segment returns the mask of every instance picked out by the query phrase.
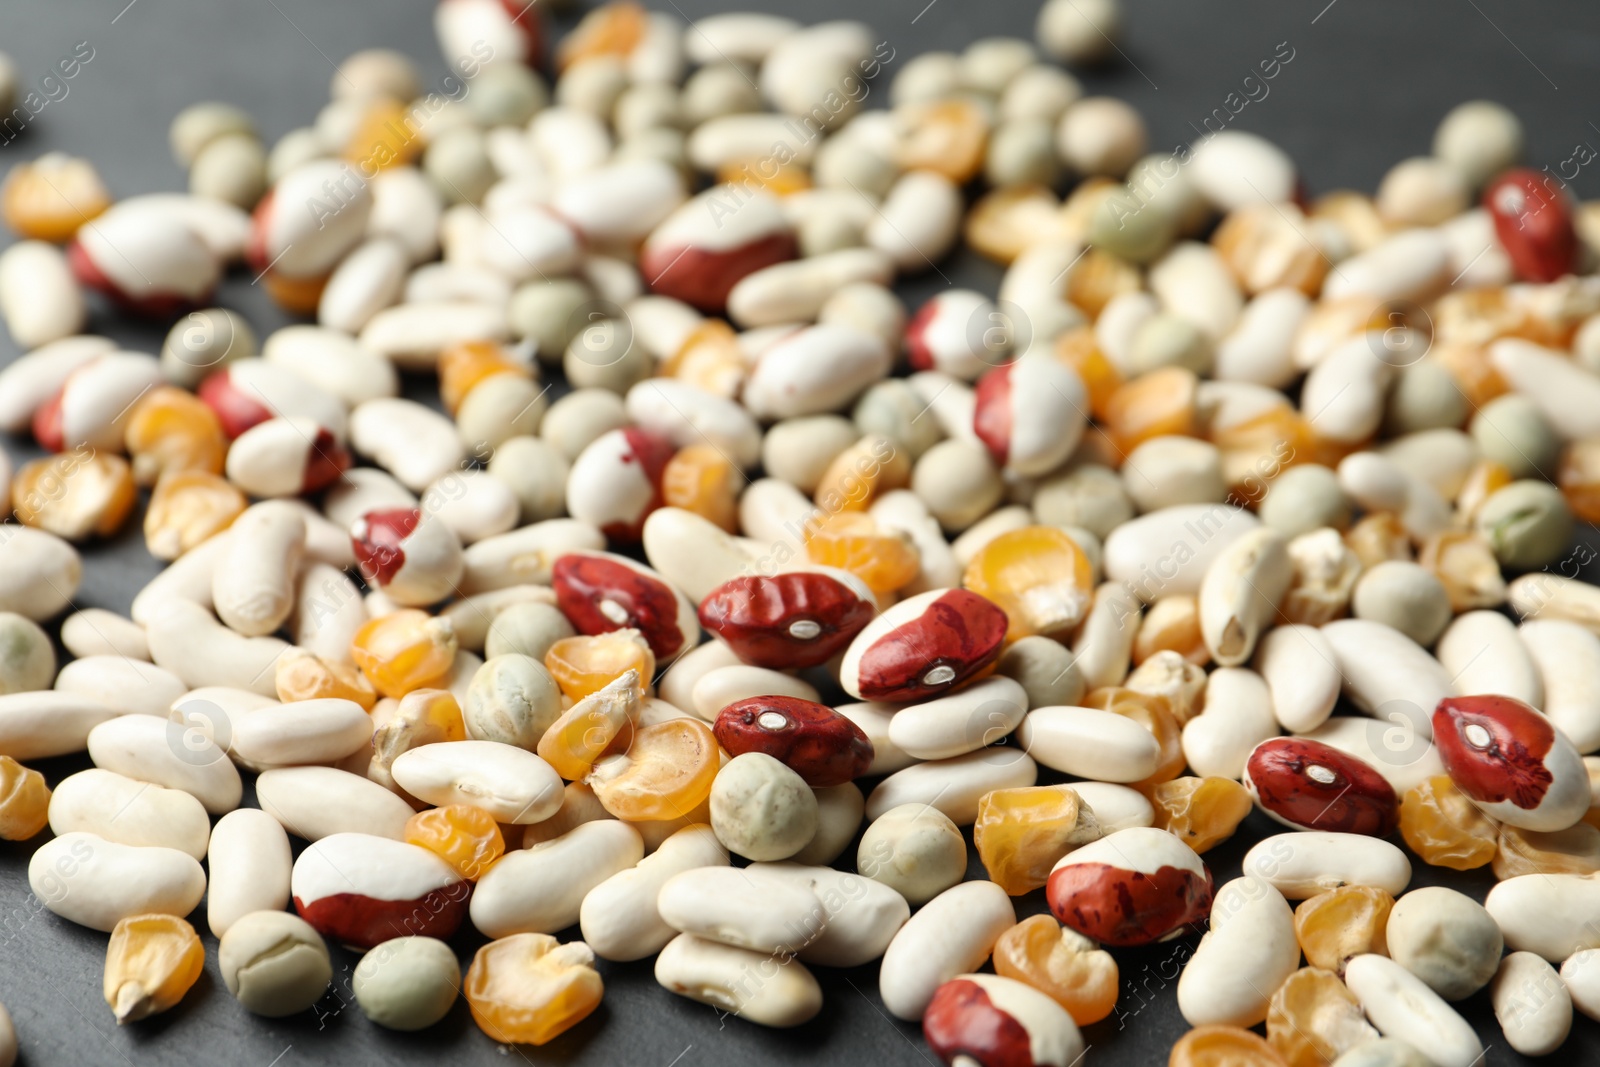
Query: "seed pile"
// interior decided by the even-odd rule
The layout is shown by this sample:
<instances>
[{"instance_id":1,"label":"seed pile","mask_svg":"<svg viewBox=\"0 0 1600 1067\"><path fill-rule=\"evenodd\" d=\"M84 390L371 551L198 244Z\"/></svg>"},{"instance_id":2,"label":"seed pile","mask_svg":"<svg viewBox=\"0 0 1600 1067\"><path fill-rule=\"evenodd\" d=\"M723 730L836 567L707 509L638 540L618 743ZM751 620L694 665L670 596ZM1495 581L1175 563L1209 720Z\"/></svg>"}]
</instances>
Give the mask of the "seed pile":
<instances>
[{"instance_id":1,"label":"seed pile","mask_svg":"<svg viewBox=\"0 0 1600 1067\"><path fill-rule=\"evenodd\" d=\"M434 89L388 50L348 57L316 122L265 147L245 111L200 103L170 127L191 191L114 199L91 162L52 154L11 169L0 205L19 241L0 256L0 316L26 354L0 371L0 430L29 434L51 454L0 476L16 520L0 528L0 838L34 839L29 884L43 908L109 935L103 995L120 1023L171 1009L198 980L206 953L188 918L204 899L224 986L248 1012L279 1017L311 1009L332 980L329 940L364 950L352 992L375 1024L417 1030L442 1020L461 993L490 1039L543 1045L595 1011L609 965L651 959L660 985L757 1026L798 1026L823 1008L813 969L877 965L881 1002L947 1063L1075 1065L1088 1027L1119 1012L1118 950L1188 937L1175 999L1191 1029L1170 1052L1171 1067L1471 1067L1485 1050L1453 1004L1487 987L1507 1045L1530 1056L1560 1049L1578 1012L1600 1012L1600 591L1580 582L1574 524L1600 519L1600 216L1520 161L1520 124L1497 104L1467 103L1443 119L1430 155L1398 163L1376 192L1311 195L1287 155L1260 137L1228 129L1172 153L1148 154L1141 117L1120 100L1088 97L1062 66L1103 59L1120 18L1114 0L1047 0L1034 41L984 38L960 52L900 57L863 24L728 13L687 25L624 0L596 7L548 49L537 5L441 0L435 26L452 76ZM169 566L119 614L76 607L81 542L117 535L142 506L145 545ZM937 267L959 242L1006 267L997 294L949 288L908 314L892 283ZM208 300L223 272L242 266L302 323L268 335ZM174 322L159 357L83 333L92 307ZM1202 858L1257 808L1282 825L1220 886ZM1411 884L1414 862L1495 874L1488 900ZM54 782L23 764L86 751L95 766ZM489 939L463 975L450 940L466 923ZM433 376L443 412L401 396L402 376ZM1019 921L1014 898L1038 892L1049 910ZM0 1066L18 1043L0 1008ZM966 880L969 833L987 879Z\"/></svg>"}]
</instances>

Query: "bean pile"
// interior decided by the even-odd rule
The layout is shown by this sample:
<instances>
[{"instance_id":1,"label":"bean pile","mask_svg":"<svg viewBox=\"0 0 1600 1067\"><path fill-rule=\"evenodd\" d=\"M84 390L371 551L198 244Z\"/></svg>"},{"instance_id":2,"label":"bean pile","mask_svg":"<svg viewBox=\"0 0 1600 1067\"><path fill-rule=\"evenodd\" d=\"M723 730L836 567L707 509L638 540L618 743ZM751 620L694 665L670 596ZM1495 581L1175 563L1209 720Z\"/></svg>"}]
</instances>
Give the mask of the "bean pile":
<instances>
[{"instance_id":1,"label":"bean pile","mask_svg":"<svg viewBox=\"0 0 1600 1067\"><path fill-rule=\"evenodd\" d=\"M265 148L245 111L199 103L170 127L191 190L114 200L92 163L54 153L11 169L0 204L19 241L0 256L0 317L25 354L0 371L0 430L30 434L50 455L0 474L15 520L0 527L0 838L33 839L28 881L43 908L108 935L103 996L120 1023L172 1009L199 979L206 950L187 918L202 902L227 992L263 1017L307 1011L330 985L329 940L364 950L352 991L373 1023L407 1031L436 1024L460 996L495 1042L545 1044L596 1010L609 963L651 959L660 985L758 1026L795 1027L823 1008L813 969L878 965L880 1000L947 1063L1073 1065L1088 1027L1119 1010L1118 950L1196 934L1175 989L1189 1031L1170 1052L1170 1067L1472 1067L1485 1049L1453 1004L1487 987L1507 1045L1530 1056L1559 1050L1578 1012L1600 1016L1600 590L1576 580L1575 523L1600 521L1600 216L1520 161L1520 123L1499 105L1470 102L1445 117L1429 155L1398 163L1375 192L1308 196L1290 158L1260 137L1227 129L1173 153L1148 154L1141 117L1120 100L1088 97L1061 65L1100 60L1118 29L1115 0L1047 0L1034 41L996 38L899 61L863 24L726 13L687 25L624 0L597 7L548 50L538 5L441 0L435 26L458 93L427 90L407 57L377 49L347 58L316 121ZM142 505L145 545L169 565L119 614L76 607L81 543L118 534ZM960 242L1006 268L997 294L948 288L908 315L892 284L935 267ZM300 324L266 336L208 299L224 272L243 265ZM175 322L158 357L83 333L92 307ZM1281 824L1220 887L1202 858L1257 808ZM1495 875L1487 900L1412 883L1412 862ZM23 764L86 751L94 766L54 781ZM466 923L488 939L463 975L450 940ZM403 377L433 376L443 412L400 395ZM1014 899L1038 890L1050 909L1019 922ZM0 1066L13 1063L18 1039L0 1008ZM966 880L970 841L988 879Z\"/></svg>"}]
</instances>

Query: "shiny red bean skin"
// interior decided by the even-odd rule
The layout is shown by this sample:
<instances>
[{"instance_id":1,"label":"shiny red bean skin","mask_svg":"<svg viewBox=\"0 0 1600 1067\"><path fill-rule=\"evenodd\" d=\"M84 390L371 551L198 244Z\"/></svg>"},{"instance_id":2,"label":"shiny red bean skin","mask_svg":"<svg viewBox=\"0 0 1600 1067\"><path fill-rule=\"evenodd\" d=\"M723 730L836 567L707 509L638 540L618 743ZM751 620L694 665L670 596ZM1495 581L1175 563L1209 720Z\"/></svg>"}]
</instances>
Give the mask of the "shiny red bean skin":
<instances>
[{"instance_id":1,"label":"shiny red bean skin","mask_svg":"<svg viewBox=\"0 0 1600 1067\"><path fill-rule=\"evenodd\" d=\"M808 785L818 788L843 784L864 774L874 758L874 747L861 729L853 722L828 707L798 698L773 695L752 697L728 705L719 712L713 730L719 744L733 756L756 751L772 756L796 772Z\"/></svg>"},{"instance_id":2,"label":"shiny red bean skin","mask_svg":"<svg viewBox=\"0 0 1600 1067\"><path fill-rule=\"evenodd\" d=\"M1100 943L1117 946L1134 946L1152 943L1187 924L1198 923L1208 917L1214 892L1209 870L1203 878L1186 869L1163 865L1151 874L1103 863L1083 863L1061 866L1051 874L1045 889L1051 913L1063 924Z\"/></svg>"},{"instance_id":3,"label":"shiny red bean skin","mask_svg":"<svg viewBox=\"0 0 1600 1067\"><path fill-rule=\"evenodd\" d=\"M1385 838L1398 827L1398 799L1393 787L1380 773L1360 759L1316 741L1299 738L1274 738L1257 746L1247 760L1244 783L1264 810L1284 823L1303 829L1361 834Z\"/></svg>"},{"instance_id":4,"label":"shiny red bean skin","mask_svg":"<svg viewBox=\"0 0 1600 1067\"><path fill-rule=\"evenodd\" d=\"M1540 283L1552 282L1575 270L1579 246L1571 205L1566 193L1549 177L1527 168L1519 168L1505 173L1491 183L1484 192L1483 203L1493 221L1497 237L1509 256L1518 279Z\"/></svg>"},{"instance_id":5,"label":"shiny red bean skin","mask_svg":"<svg viewBox=\"0 0 1600 1067\"><path fill-rule=\"evenodd\" d=\"M845 584L823 573L799 572L769 576L744 576L733 579L709 593L698 608L701 625L722 639L747 663L773 669L805 668L821 665L845 648L875 614L875 606Z\"/></svg>"},{"instance_id":6,"label":"shiny red bean skin","mask_svg":"<svg viewBox=\"0 0 1600 1067\"><path fill-rule=\"evenodd\" d=\"M595 555L571 554L559 558L552 567L552 584L558 606L579 632L591 636L626 628L639 629L659 662L676 654L684 647L685 636L679 626L677 593L663 581L637 569L611 559Z\"/></svg>"}]
</instances>

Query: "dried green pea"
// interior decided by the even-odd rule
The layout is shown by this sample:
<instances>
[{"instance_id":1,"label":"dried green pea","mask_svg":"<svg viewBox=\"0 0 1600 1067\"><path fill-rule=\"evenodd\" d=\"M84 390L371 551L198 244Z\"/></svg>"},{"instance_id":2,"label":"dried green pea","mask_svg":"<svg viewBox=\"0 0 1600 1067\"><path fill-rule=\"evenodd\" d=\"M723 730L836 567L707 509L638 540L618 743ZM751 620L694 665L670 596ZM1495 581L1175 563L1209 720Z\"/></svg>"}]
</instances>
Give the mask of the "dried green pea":
<instances>
[{"instance_id":1,"label":"dried green pea","mask_svg":"<svg viewBox=\"0 0 1600 1067\"><path fill-rule=\"evenodd\" d=\"M1550 477L1557 469L1562 441L1534 400L1519 394L1508 394L1493 399L1482 407L1472 421L1470 431L1484 459L1501 463L1517 478Z\"/></svg>"},{"instance_id":2,"label":"dried green pea","mask_svg":"<svg viewBox=\"0 0 1600 1067\"><path fill-rule=\"evenodd\" d=\"M1334 471L1327 467L1315 464L1304 464L1286 469L1274 479L1259 507L1259 516L1264 524L1291 539L1322 527L1346 528L1350 519L1349 503Z\"/></svg>"},{"instance_id":3,"label":"dried green pea","mask_svg":"<svg viewBox=\"0 0 1600 1067\"><path fill-rule=\"evenodd\" d=\"M1066 473L1054 476L1039 484L1033 496L1032 507L1039 522L1050 525L1084 527L1103 541L1116 527L1134 518L1134 507L1117 472L1098 464L1084 463Z\"/></svg>"},{"instance_id":4,"label":"dried green pea","mask_svg":"<svg viewBox=\"0 0 1600 1067\"><path fill-rule=\"evenodd\" d=\"M533 750L546 731L562 713L561 693L553 678L541 662L528 655L505 654L488 658L473 676L462 705L463 720L469 739L495 741Z\"/></svg>"},{"instance_id":5,"label":"dried green pea","mask_svg":"<svg viewBox=\"0 0 1600 1067\"><path fill-rule=\"evenodd\" d=\"M536 352L541 361L552 364L560 362L568 344L583 322L580 310L595 299L594 291L584 283L573 279L534 280L519 287L513 295L508 310L509 323L516 337L535 341Z\"/></svg>"},{"instance_id":6,"label":"dried green pea","mask_svg":"<svg viewBox=\"0 0 1600 1067\"><path fill-rule=\"evenodd\" d=\"M56 657L48 635L34 622L16 613L0 611L0 695L50 689L55 676Z\"/></svg>"},{"instance_id":7,"label":"dried green pea","mask_svg":"<svg viewBox=\"0 0 1600 1067\"><path fill-rule=\"evenodd\" d=\"M576 631L563 613L554 605L530 602L513 606L499 613L491 624L486 637L485 654L490 660L509 654L526 656L542 662L550 647L557 641L575 635Z\"/></svg>"},{"instance_id":8,"label":"dried green pea","mask_svg":"<svg viewBox=\"0 0 1600 1067\"><path fill-rule=\"evenodd\" d=\"M1469 413L1469 406L1454 378L1441 364L1430 360L1422 360L1403 369L1389 393L1386 410L1385 435L1390 437L1427 430L1456 428L1464 423Z\"/></svg>"},{"instance_id":9,"label":"dried green pea","mask_svg":"<svg viewBox=\"0 0 1600 1067\"><path fill-rule=\"evenodd\" d=\"M352 976L352 992L366 1017L385 1028L403 1031L421 1030L434 1024L447 1014L457 998L461 982L460 964L451 948L439 939L420 936L404 936L383 942L366 953L357 965Z\"/></svg>"},{"instance_id":10,"label":"dried green pea","mask_svg":"<svg viewBox=\"0 0 1600 1067\"><path fill-rule=\"evenodd\" d=\"M1487 539L1502 565L1516 569L1536 569L1559 559L1573 541L1574 521L1570 508L1559 490L1547 483L1520 479L1493 493L1481 506L1475 518L1476 530Z\"/></svg>"},{"instance_id":11,"label":"dried green pea","mask_svg":"<svg viewBox=\"0 0 1600 1067\"><path fill-rule=\"evenodd\" d=\"M880 434L901 445L914 462L944 437L943 431L936 418L924 414L928 405L904 379L887 379L869 388L856 403L852 416L860 434Z\"/></svg>"}]
</instances>

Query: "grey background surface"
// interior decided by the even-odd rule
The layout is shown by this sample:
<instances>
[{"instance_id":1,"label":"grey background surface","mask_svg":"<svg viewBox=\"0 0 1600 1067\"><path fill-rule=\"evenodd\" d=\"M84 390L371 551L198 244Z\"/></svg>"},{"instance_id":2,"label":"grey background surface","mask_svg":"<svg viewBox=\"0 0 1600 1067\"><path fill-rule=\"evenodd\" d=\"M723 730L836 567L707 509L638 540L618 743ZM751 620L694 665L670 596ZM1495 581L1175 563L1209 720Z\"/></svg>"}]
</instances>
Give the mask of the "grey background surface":
<instances>
[{"instance_id":1,"label":"grey background surface","mask_svg":"<svg viewBox=\"0 0 1600 1067\"><path fill-rule=\"evenodd\" d=\"M1558 171L1580 143L1600 147L1600 9L1590 0L1333 0L1129 0L1120 57L1083 78L1092 91L1115 92L1143 110L1155 146L1182 144L1261 61L1287 42L1295 58L1233 125L1272 137L1296 159L1312 196L1342 186L1372 191L1389 165L1427 151L1438 118L1463 98L1490 97L1514 107L1528 128L1528 163ZM335 950L336 986L314 1012L286 1020L258 1020L239 1009L223 988L209 937L206 974L177 1010L119 1030L99 994L105 938L42 912L27 890L24 867L36 843L0 845L0 994L21 1032L24 1064L225 1064L246 1067L305 1064L574 1063L659 1067L760 1063L932 1064L917 1028L887 1018L876 995L876 967L820 974L826 1004L818 1020L791 1032L763 1031L657 988L648 964L602 965L606 1000L592 1018L543 1049L498 1046L477 1031L461 1003L441 1025L415 1036L386 1032L366 1022L348 994L354 954ZM87 41L95 55L21 137L0 148L0 171L51 149L93 158L116 196L184 187L185 177L167 149L166 126L181 108L202 98L236 102L254 113L267 142L314 119L338 60L361 47L389 45L416 57L430 87L446 76L431 32L431 0L5 0L0 5L0 47L18 62L24 84L33 87L55 61ZM959 49L978 36L1032 33L1034 0L745 1L743 6L779 10L805 20L865 18L896 52L889 73L922 50ZM1087 1029L1089 1064L1158 1066L1186 1027L1176 1012L1173 986L1194 939L1120 955L1124 988L1117 1016ZM77 604L126 611L132 594L156 571L132 522L127 537L86 548L87 576ZM217 301L245 313L263 335L287 321L237 273ZM1275 827L1254 814L1236 839L1206 855L1219 882L1235 875L1244 850ZM1462 1006L1487 1044L1489 1065L1525 1062L1506 1048L1481 993ZM163 328L128 324L99 309L91 326L138 350L157 351ZM1559 1062L1600 1063L1600 1027L1580 1018ZM992 290L999 272L974 258L959 258L941 269L954 283ZM1481 897L1493 881L1486 871L1459 876L1418 865L1414 885L1447 883ZM719 0L648 0L651 6L692 19L729 6ZM1573 181L1581 197L1600 196L1600 164L1590 162ZM913 303L946 284L931 274L903 287ZM37 454L31 441L5 439L3 447L18 462ZM52 782L84 764L62 759L42 766ZM1042 893L1019 899L1019 913L1043 911ZM9 339L0 336L0 365L16 356ZM882 106L887 81L879 79L868 106ZM464 962L480 942L459 937Z\"/></svg>"}]
</instances>

